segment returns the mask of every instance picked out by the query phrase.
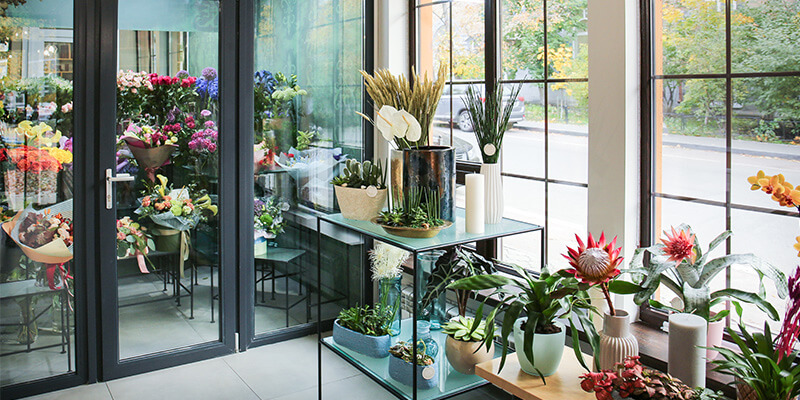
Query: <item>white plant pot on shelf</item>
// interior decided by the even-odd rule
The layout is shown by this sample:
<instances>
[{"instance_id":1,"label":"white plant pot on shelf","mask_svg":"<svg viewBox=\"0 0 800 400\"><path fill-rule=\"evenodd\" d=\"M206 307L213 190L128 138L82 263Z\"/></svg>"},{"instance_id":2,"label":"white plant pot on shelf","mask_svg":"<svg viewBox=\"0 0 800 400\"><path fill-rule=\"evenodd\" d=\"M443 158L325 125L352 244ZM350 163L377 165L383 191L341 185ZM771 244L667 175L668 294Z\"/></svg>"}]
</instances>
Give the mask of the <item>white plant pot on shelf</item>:
<instances>
[{"instance_id":1,"label":"white plant pot on shelf","mask_svg":"<svg viewBox=\"0 0 800 400\"><path fill-rule=\"evenodd\" d=\"M480 173L484 176L485 182L485 220L487 224L494 224L498 223L502 220L504 211L503 185L502 184L501 167L499 163L493 163L487 164L485 163L481 165Z\"/></svg>"}]
</instances>

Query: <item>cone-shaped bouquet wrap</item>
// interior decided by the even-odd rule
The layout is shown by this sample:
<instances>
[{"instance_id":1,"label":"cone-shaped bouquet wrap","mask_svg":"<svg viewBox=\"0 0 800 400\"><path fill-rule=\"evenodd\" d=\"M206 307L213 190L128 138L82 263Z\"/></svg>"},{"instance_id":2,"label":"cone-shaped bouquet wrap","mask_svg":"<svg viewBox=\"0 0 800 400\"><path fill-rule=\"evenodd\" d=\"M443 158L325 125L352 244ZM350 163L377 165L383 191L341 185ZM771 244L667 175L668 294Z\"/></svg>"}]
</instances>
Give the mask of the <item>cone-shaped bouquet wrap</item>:
<instances>
[{"instance_id":1,"label":"cone-shaped bouquet wrap","mask_svg":"<svg viewBox=\"0 0 800 400\"><path fill-rule=\"evenodd\" d=\"M175 189L169 188L167 178L158 174L157 179L159 183L155 186L152 193L139 199L140 207L134 212L138 215L149 217L156 224L165 228L181 231L187 231L193 229L204 217L203 213L206 209L215 216L217 212L217 206L213 205L209 196L205 195L193 200L187 188Z\"/></svg>"},{"instance_id":2,"label":"cone-shaped bouquet wrap","mask_svg":"<svg viewBox=\"0 0 800 400\"><path fill-rule=\"evenodd\" d=\"M121 139L125 142L136 160L140 168L145 169L151 181L155 182L155 170L168 163L171 155L177 148L176 144L178 140L177 133L180 129L180 125L168 125L160 129L146 125L142 125L131 123L124 132Z\"/></svg>"},{"instance_id":3,"label":"cone-shaped bouquet wrap","mask_svg":"<svg viewBox=\"0 0 800 400\"><path fill-rule=\"evenodd\" d=\"M3 224L3 228L12 240L20 247L27 257L34 261L49 264L63 264L73 259L72 229L73 207L73 200L71 199L37 211L30 206L21 211L11 220Z\"/></svg>"}]
</instances>

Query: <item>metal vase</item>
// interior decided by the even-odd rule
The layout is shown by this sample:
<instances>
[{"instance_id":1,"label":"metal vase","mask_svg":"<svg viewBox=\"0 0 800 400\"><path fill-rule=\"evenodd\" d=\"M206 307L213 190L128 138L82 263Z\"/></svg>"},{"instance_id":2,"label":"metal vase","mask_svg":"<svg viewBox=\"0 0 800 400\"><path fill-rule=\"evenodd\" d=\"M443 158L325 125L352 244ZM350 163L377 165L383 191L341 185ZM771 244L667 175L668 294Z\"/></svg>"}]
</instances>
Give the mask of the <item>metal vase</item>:
<instances>
[{"instance_id":1,"label":"metal vase","mask_svg":"<svg viewBox=\"0 0 800 400\"><path fill-rule=\"evenodd\" d=\"M455 153L454 148L445 146L427 146L418 148L398 150L391 150L391 169L392 201L407 194L413 188L427 188L438 193L441 201L440 218L447 221L455 221Z\"/></svg>"}]
</instances>

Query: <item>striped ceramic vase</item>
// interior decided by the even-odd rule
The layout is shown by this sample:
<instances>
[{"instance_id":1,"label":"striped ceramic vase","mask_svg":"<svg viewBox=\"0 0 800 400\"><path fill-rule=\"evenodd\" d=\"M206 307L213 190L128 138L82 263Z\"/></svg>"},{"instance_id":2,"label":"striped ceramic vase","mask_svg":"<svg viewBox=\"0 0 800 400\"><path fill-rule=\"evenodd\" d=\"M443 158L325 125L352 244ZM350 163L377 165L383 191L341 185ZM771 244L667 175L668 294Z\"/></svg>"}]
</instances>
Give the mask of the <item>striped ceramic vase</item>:
<instances>
[{"instance_id":1,"label":"striped ceramic vase","mask_svg":"<svg viewBox=\"0 0 800 400\"><path fill-rule=\"evenodd\" d=\"M613 316L607 311L604 315L604 319L603 330L600 334L599 365L601 369L614 369L614 365L621 362L628 356L638 355L638 343L636 339L630 332L630 316L625 310L615 310L617 314Z\"/></svg>"}]
</instances>

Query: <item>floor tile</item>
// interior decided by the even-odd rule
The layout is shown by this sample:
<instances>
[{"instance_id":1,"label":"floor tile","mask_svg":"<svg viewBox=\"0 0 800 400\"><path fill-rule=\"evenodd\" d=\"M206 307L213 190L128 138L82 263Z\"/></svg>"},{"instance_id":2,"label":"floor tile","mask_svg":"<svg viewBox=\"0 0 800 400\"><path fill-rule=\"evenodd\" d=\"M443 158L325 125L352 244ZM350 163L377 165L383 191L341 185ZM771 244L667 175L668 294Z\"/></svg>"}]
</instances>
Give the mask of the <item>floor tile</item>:
<instances>
[{"instance_id":1,"label":"floor tile","mask_svg":"<svg viewBox=\"0 0 800 400\"><path fill-rule=\"evenodd\" d=\"M396 399L390 393L370 379L362 375L359 375L329 383L323 385L323 399L369 400L387 400ZM275 400L317 400L318 396L318 391L316 385L314 387L298 392L273 399Z\"/></svg>"},{"instance_id":2,"label":"floor tile","mask_svg":"<svg viewBox=\"0 0 800 400\"><path fill-rule=\"evenodd\" d=\"M112 398L108 388L105 383L96 383L98 384L86 385L54 392L28 398L31 400L111 400Z\"/></svg>"},{"instance_id":3,"label":"floor tile","mask_svg":"<svg viewBox=\"0 0 800 400\"><path fill-rule=\"evenodd\" d=\"M109 381L108 385L114 400L138 400L145 399L194 400L201 399L205 400L258 399L256 395L223 360L219 358L116 380Z\"/></svg>"}]
</instances>

